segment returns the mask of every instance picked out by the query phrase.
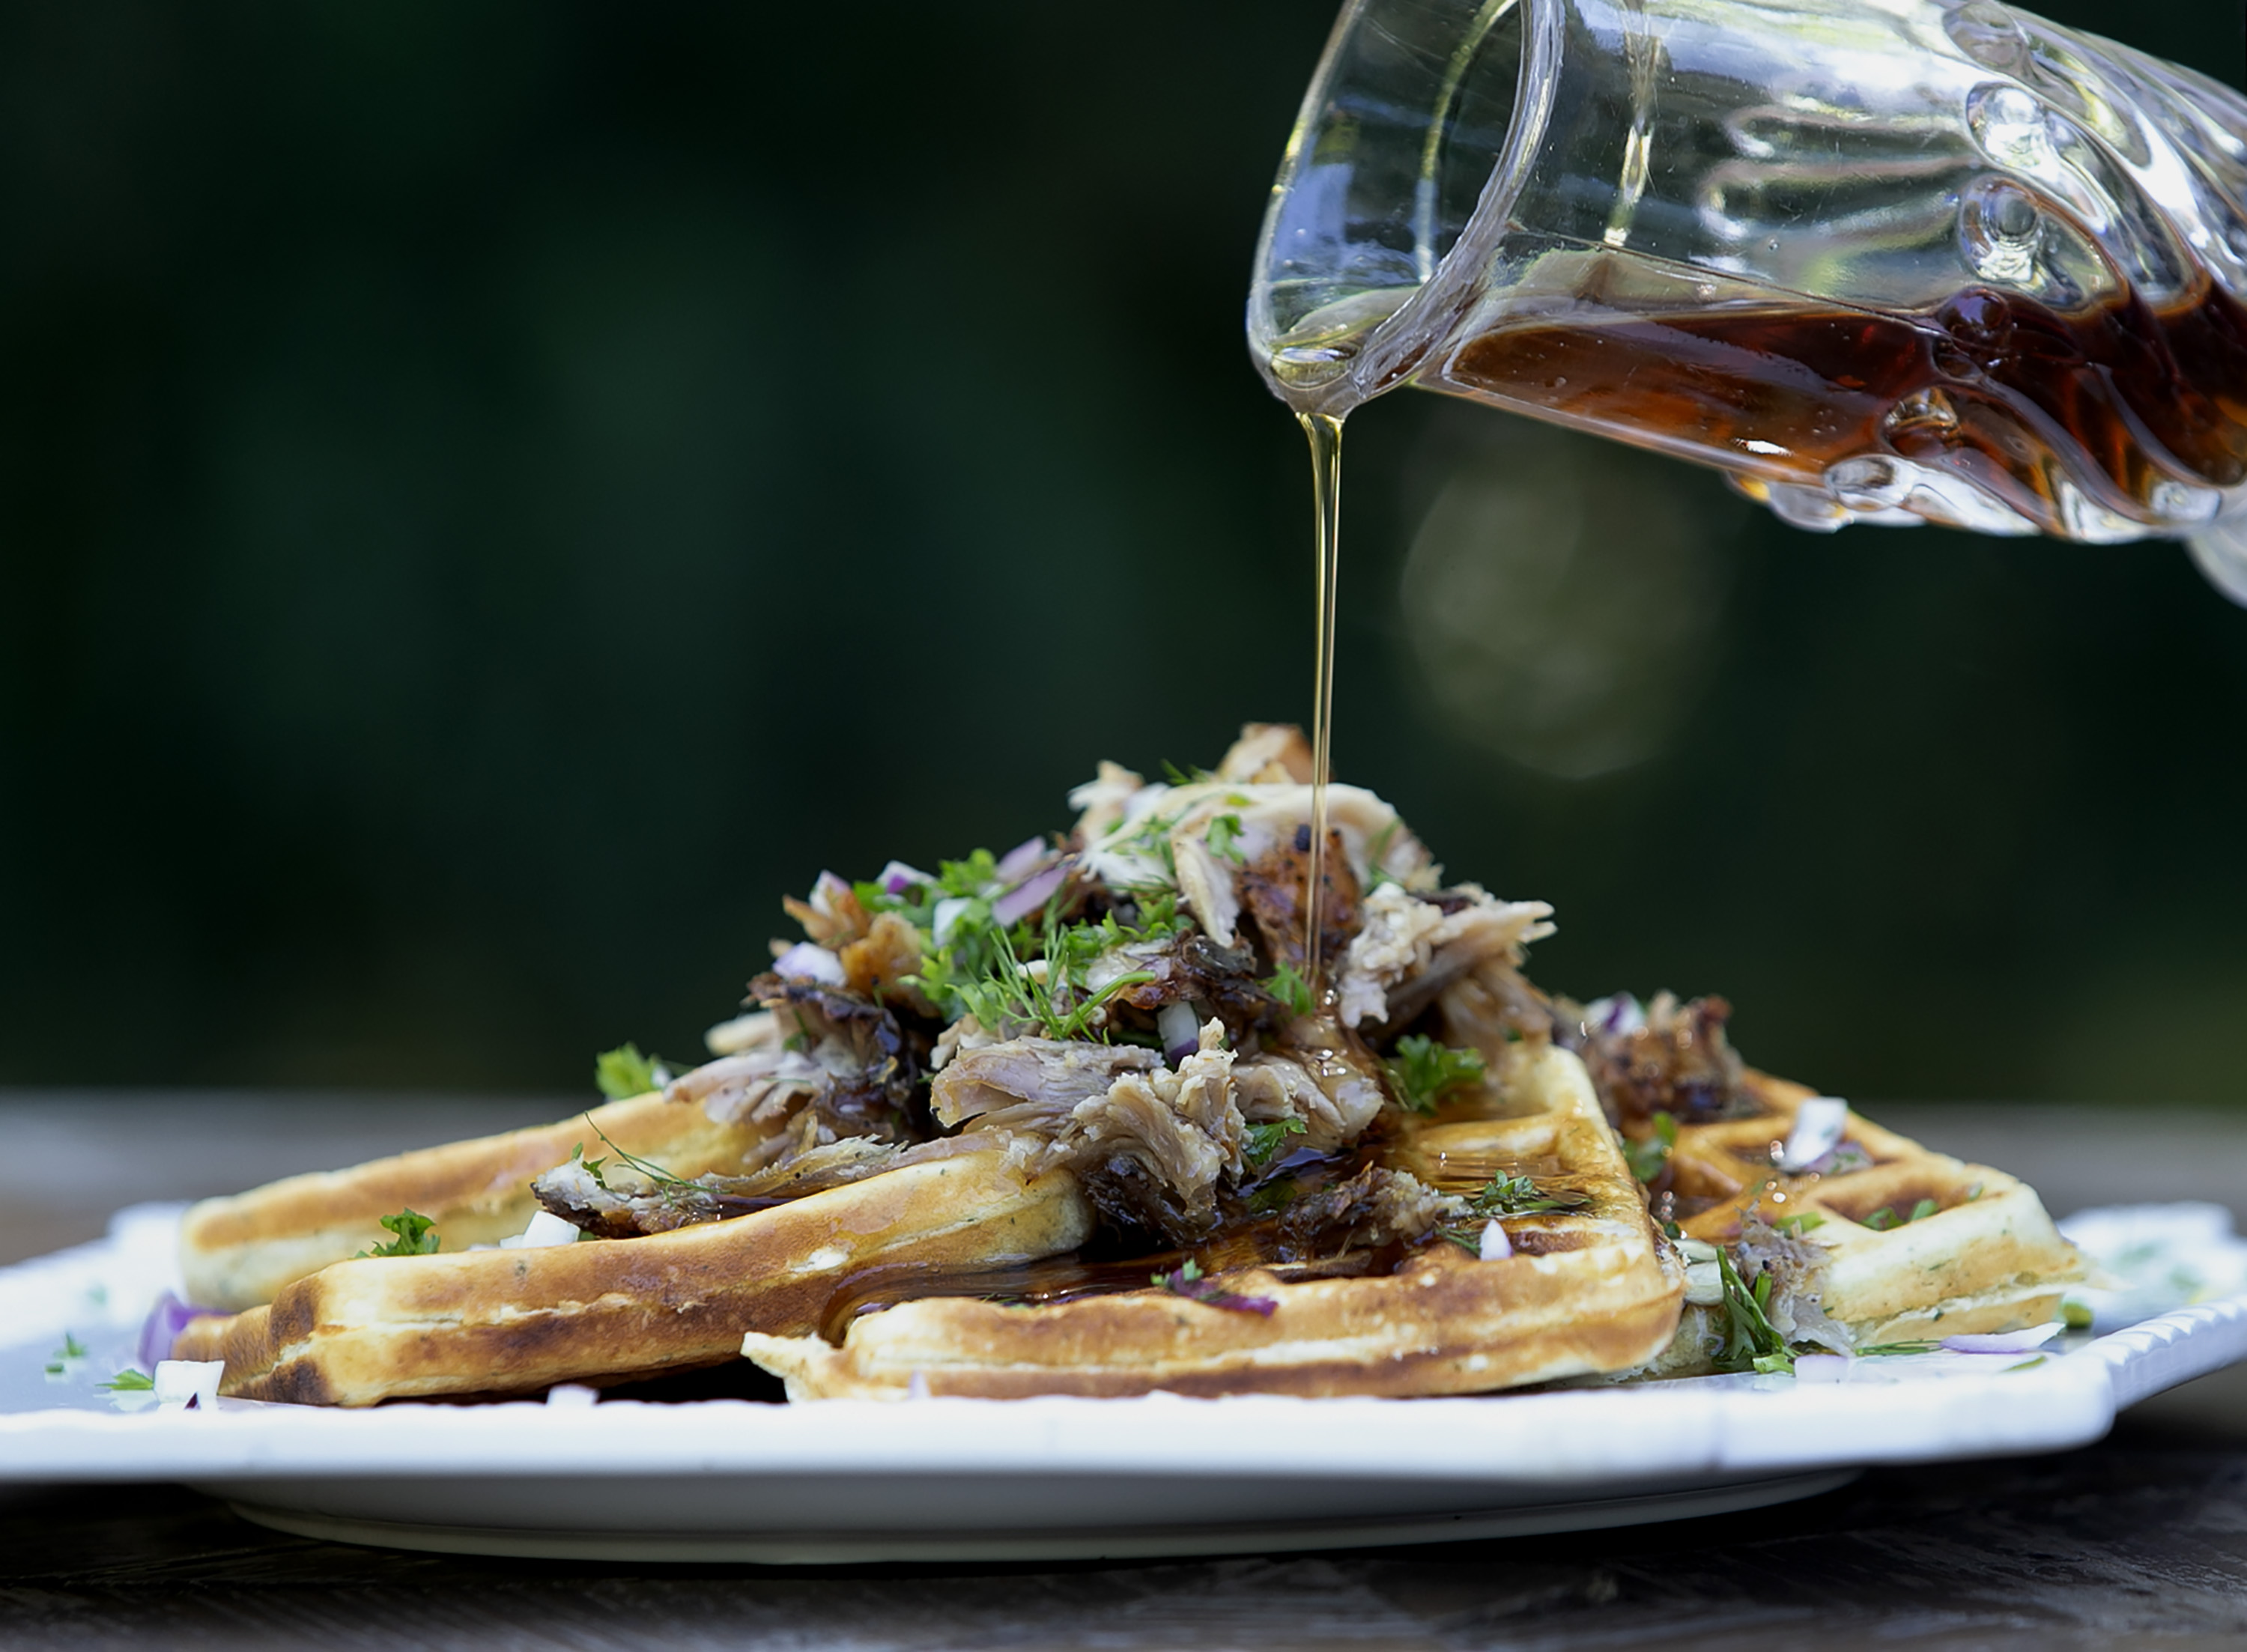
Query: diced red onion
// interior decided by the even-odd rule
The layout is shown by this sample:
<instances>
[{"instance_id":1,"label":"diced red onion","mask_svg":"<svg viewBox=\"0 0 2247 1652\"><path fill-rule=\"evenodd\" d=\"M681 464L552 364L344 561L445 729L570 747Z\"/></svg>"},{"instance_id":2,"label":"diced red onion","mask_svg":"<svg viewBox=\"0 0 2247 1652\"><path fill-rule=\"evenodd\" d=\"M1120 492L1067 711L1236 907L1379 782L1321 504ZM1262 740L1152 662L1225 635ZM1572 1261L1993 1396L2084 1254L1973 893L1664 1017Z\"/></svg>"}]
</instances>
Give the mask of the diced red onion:
<instances>
[{"instance_id":1,"label":"diced red onion","mask_svg":"<svg viewBox=\"0 0 2247 1652\"><path fill-rule=\"evenodd\" d=\"M1972 1334L1954 1335L1943 1339L1941 1346L1948 1351L1970 1354L2012 1355L2032 1352L2039 1348L2064 1328L2062 1323L2056 1321L2028 1329L1997 1334Z\"/></svg>"},{"instance_id":2,"label":"diced red onion","mask_svg":"<svg viewBox=\"0 0 2247 1652\"><path fill-rule=\"evenodd\" d=\"M933 884L936 880L930 875L902 862L892 860L886 864L876 881L891 896L902 897L915 885Z\"/></svg>"},{"instance_id":3,"label":"diced red onion","mask_svg":"<svg viewBox=\"0 0 2247 1652\"><path fill-rule=\"evenodd\" d=\"M1185 1002L1174 1002L1162 1007L1158 1014L1158 1033L1163 1041L1165 1060L1174 1066L1186 1057L1195 1054L1199 1048L1199 1027L1192 1007Z\"/></svg>"},{"instance_id":4,"label":"diced red onion","mask_svg":"<svg viewBox=\"0 0 2247 1652\"><path fill-rule=\"evenodd\" d=\"M137 1344L138 1369L151 1371L159 1362L170 1360L172 1348L184 1326L196 1318L224 1314L224 1310L181 1303L169 1290L160 1294L144 1322Z\"/></svg>"},{"instance_id":5,"label":"diced red onion","mask_svg":"<svg viewBox=\"0 0 2247 1652\"><path fill-rule=\"evenodd\" d=\"M1840 1143L1847 1122L1848 1106L1844 1099L1828 1096L1813 1096L1801 1102L1778 1163L1780 1169L1790 1171L1801 1171L1827 1155Z\"/></svg>"},{"instance_id":6,"label":"diced red onion","mask_svg":"<svg viewBox=\"0 0 2247 1652\"><path fill-rule=\"evenodd\" d=\"M1508 1259L1513 1254L1510 1237L1499 1221L1492 1219L1487 1222L1481 1234L1479 1249L1479 1260L1486 1261Z\"/></svg>"},{"instance_id":7,"label":"diced red onion","mask_svg":"<svg viewBox=\"0 0 2247 1652\"><path fill-rule=\"evenodd\" d=\"M1069 870L1065 864L1057 864L1041 871L995 899L991 905L994 919L1001 924L1011 925L1042 908L1060 888Z\"/></svg>"},{"instance_id":8,"label":"diced red onion","mask_svg":"<svg viewBox=\"0 0 2247 1652\"><path fill-rule=\"evenodd\" d=\"M1794 1374L1799 1382L1839 1382L1847 1378L1852 1362L1847 1356L1832 1354L1798 1355L1794 1360Z\"/></svg>"},{"instance_id":9,"label":"diced red onion","mask_svg":"<svg viewBox=\"0 0 2247 1652\"><path fill-rule=\"evenodd\" d=\"M816 982L823 985L838 986L845 983L847 977L840 959L835 952L809 942L802 942L790 947L775 959L773 969L784 978Z\"/></svg>"},{"instance_id":10,"label":"diced red onion","mask_svg":"<svg viewBox=\"0 0 2247 1652\"><path fill-rule=\"evenodd\" d=\"M994 870L995 878L1003 885L1018 883L1030 873L1048 853L1047 843L1042 836L1035 836L1013 848L997 862Z\"/></svg>"},{"instance_id":11,"label":"diced red onion","mask_svg":"<svg viewBox=\"0 0 2247 1652\"><path fill-rule=\"evenodd\" d=\"M1587 1022L1606 1034L1629 1035L1643 1029L1645 1022L1643 1008L1633 994L1620 993L1595 1000L1587 1007Z\"/></svg>"}]
</instances>

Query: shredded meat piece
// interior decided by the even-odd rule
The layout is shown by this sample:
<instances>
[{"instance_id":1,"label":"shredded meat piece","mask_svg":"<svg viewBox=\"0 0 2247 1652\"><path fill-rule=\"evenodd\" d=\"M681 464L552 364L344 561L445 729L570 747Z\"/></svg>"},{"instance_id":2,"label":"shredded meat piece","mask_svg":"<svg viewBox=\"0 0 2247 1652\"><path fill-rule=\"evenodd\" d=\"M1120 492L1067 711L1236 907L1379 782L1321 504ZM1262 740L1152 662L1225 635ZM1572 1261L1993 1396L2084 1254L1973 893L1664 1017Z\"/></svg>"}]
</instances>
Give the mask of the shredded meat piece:
<instances>
[{"instance_id":1,"label":"shredded meat piece","mask_svg":"<svg viewBox=\"0 0 2247 1652\"><path fill-rule=\"evenodd\" d=\"M905 978L917 973L924 964L921 932L917 926L894 911L877 914L864 937L843 946L839 953L850 990L861 996L893 1001L902 1000L919 1015L935 1016L935 1007L916 986L905 984Z\"/></svg>"},{"instance_id":2,"label":"shredded meat piece","mask_svg":"<svg viewBox=\"0 0 2247 1652\"><path fill-rule=\"evenodd\" d=\"M927 1133L918 1085L927 1067L929 1041L924 1033L908 1031L889 1007L847 990L768 973L751 983L751 995L774 1013L787 1045L807 1057L813 1071L805 1080L811 1105L834 1137L867 1136L884 1141L917 1140Z\"/></svg>"},{"instance_id":3,"label":"shredded meat piece","mask_svg":"<svg viewBox=\"0 0 2247 1652\"><path fill-rule=\"evenodd\" d=\"M802 925L809 940L836 951L868 935L873 919L857 898L851 886L831 872L822 871L808 901L791 897L783 897L782 908ZM774 957L786 951L786 943L774 942Z\"/></svg>"},{"instance_id":4,"label":"shredded meat piece","mask_svg":"<svg viewBox=\"0 0 2247 1652\"><path fill-rule=\"evenodd\" d=\"M1752 1212L1745 1219L1733 1253L1743 1280L1752 1287L1766 1273L1773 1281L1765 1311L1774 1329L1790 1343L1811 1342L1840 1353L1850 1353L1854 1340L1846 1328L1826 1314L1821 1306L1820 1284L1827 1257L1825 1247L1801 1235L1779 1231Z\"/></svg>"},{"instance_id":5,"label":"shredded meat piece","mask_svg":"<svg viewBox=\"0 0 2247 1652\"><path fill-rule=\"evenodd\" d=\"M1294 834L1238 870L1234 881L1240 900L1255 924L1267 954L1299 970L1306 965L1304 905L1309 883L1311 835L1308 824L1298 825ZM1360 886L1339 833L1330 831L1322 866L1324 893L1321 907L1322 958L1340 960L1359 925Z\"/></svg>"},{"instance_id":6,"label":"shredded meat piece","mask_svg":"<svg viewBox=\"0 0 2247 1652\"><path fill-rule=\"evenodd\" d=\"M1393 884L1376 888L1363 902L1363 925L1345 952L1338 991L1338 1009L1345 1026L1369 1022L1393 1029L1406 1027L1453 983L1493 963L1518 971L1528 943L1553 933L1550 906L1541 902L1508 902L1497 899L1475 884L1417 896Z\"/></svg>"},{"instance_id":7,"label":"shredded meat piece","mask_svg":"<svg viewBox=\"0 0 2247 1652\"><path fill-rule=\"evenodd\" d=\"M1725 1025L1731 1008L1723 998L1711 996L1682 1003L1667 992L1658 994L1640 1016L1633 1001L1622 998L1588 1007L1561 1000L1555 1031L1556 1041L1582 1055L1606 1112L1624 1134L1637 1137L1649 1130L1655 1113L1668 1112L1682 1124L1753 1116L1759 1109L1742 1085L1743 1062L1727 1041Z\"/></svg>"},{"instance_id":8,"label":"shredded meat piece","mask_svg":"<svg viewBox=\"0 0 2247 1652\"><path fill-rule=\"evenodd\" d=\"M1219 1180L1240 1174L1243 1120L1232 1095L1233 1052L1224 1048L1222 1027L1213 1019L1201 1029L1199 1048L1171 1069L1145 1049L1022 1039L960 1054L936 1077L932 1109L939 1121L1011 1135L1034 1175L1064 1167L1077 1173L1096 1208L1121 1227L1149 1229L1185 1243L1205 1236L1216 1226Z\"/></svg>"},{"instance_id":9,"label":"shredded meat piece","mask_svg":"<svg viewBox=\"0 0 2247 1652\"><path fill-rule=\"evenodd\" d=\"M1236 1032L1260 1022L1274 1022L1282 1018L1282 1009L1263 983L1253 951L1245 944L1227 947L1197 932L1159 943L1144 943L1117 949L1096 961L1088 972L1087 983L1094 991L1124 974L1144 971L1155 979L1118 990L1116 1002L1151 1012L1174 1001L1199 1004L1218 1012Z\"/></svg>"},{"instance_id":10,"label":"shredded meat piece","mask_svg":"<svg viewBox=\"0 0 2247 1652\"><path fill-rule=\"evenodd\" d=\"M1281 1254L1287 1260L1315 1259L1353 1251L1413 1244L1426 1238L1446 1219L1456 1219L1461 1212L1460 1202L1438 1193L1409 1173L1369 1164L1346 1182L1294 1201L1279 1219Z\"/></svg>"},{"instance_id":11,"label":"shredded meat piece","mask_svg":"<svg viewBox=\"0 0 2247 1652\"><path fill-rule=\"evenodd\" d=\"M694 1183L659 1183L628 1170L615 1173L612 1186L602 1185L582 1163L572 1161L539 1177L532 1184L533 1193L546 1210L573 1223L582 1231L604 1239L629 1238L754 1212L782 1202L779 1198L737 1195Z\"/></svg>"}]
</instances>

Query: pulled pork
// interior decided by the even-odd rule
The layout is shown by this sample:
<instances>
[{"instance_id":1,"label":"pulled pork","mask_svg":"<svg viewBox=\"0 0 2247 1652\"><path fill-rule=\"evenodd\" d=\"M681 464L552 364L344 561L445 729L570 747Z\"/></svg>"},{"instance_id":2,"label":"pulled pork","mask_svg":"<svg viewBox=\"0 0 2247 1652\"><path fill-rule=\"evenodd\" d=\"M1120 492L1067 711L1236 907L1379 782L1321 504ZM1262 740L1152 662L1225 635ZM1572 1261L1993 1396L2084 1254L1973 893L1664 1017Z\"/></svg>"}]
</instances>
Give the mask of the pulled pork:
<instances>
[{"instance_id":1,"label":"pulled pork","mask_svg":"<svg viewBox=\"0 0 2247 1652\"><path fill-rule=\"evenodd\" d=\"M1744 1063L1727 1041L1725 1025L1731 1008L1723 998L1710 996L1683 1003L1665 991L1642 1011L1635 1000L1623 995L1584 1006L1561 1000L1554 1035L1557 1041L1581 1055L1608 1117L1629 1137L1649 1134L1656 1114L1666 1112L1684 1125L1752 1116L1759 1109L1743 1085Z\"/></svg>"}]
</instances>

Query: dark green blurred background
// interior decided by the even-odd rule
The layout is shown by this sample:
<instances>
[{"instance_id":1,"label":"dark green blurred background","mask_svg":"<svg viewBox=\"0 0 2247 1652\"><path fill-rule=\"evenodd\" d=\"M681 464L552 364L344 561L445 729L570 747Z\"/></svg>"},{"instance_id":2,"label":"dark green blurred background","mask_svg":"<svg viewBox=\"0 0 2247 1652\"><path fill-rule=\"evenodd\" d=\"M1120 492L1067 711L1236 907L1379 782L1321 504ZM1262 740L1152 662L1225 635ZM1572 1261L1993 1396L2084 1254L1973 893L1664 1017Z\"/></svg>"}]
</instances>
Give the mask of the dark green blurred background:
<instances>
[{"instance_id":1,"label":"dark green blurred background","mask_svg":"<svg viewBox=\"0 0 2247 1652\"><path fill-rule=\"evenodd\" d=\"M1264 190L1332 13L1324 0L799 7L442 3L132 4L71 0L0 10L0 1082L582 1089L593 1051L628 1038L679 1054L734 1004L790 890L1066 823L1063 795L1097 760L1211 761L1244 718L1301 718L1308 701L1309 513L1301 437L1247 366L1238 320ZM1555 988L1724 991L1751 1057L1845 1095L2247 1102L2237 1049L2247 1019L2247 624L2168 545L2098 550L1860 528L1825 540L1765 520L1698 473L1414 394L1376 403L1350 427L1338 766L1396 799L1455 873L1559 908L1533 973ZM2233 0L2078 4L2052 11L2237 81Z\"/></svg>"}]
</instances>

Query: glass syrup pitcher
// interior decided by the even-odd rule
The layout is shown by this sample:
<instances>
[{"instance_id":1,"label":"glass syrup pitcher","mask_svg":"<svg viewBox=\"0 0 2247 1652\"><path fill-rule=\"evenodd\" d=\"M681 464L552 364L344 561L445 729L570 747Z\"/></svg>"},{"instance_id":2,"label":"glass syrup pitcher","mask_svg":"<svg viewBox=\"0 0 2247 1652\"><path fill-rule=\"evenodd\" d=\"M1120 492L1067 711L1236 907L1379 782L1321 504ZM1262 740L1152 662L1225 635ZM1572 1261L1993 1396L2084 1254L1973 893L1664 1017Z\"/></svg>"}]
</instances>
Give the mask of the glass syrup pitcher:
<instances>
[{"instance_id":1,"label":"glass syrup pitcher","mask_svg":"<svg viewBox=\"0 0 2247 1652\"><path fill-rule=\"evenodd\" d=\"M1246 319L1253 355L1274 392L1301 414L1330 418L1405 383L1475 399L1716 466L1741 491L1805 529L1930 521L1984 532L2107 541L2183 537L2219 586L2247 601L2247 99L2202 75L1984 0L1350 0L1337 23L1290 139L1261 234Z\"/></svg>"}]
</instances>

